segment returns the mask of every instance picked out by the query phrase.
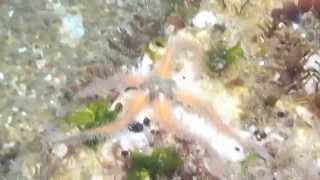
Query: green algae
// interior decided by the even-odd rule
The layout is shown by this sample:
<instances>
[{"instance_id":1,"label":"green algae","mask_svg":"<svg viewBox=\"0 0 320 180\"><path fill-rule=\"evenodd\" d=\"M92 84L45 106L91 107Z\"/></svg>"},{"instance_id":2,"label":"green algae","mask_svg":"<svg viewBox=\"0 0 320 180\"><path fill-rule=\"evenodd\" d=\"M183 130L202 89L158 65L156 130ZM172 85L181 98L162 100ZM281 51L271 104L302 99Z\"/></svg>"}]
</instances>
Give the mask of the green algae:
<instances>
[{"instance_id":1,"label":"green algae","mask_svg":"<svg viewBox=\"0 0 320 180\"><path fill-rule=\"evenodd\" d=\"M253 153L249 154L241 163L241 172L242 176L245 176L247 173L249 168L255 166L258 159L259 158L258 155L257 155Z\"/></svg>"},{"instance_id":2,"label":"green algae","mask_svg":"<svg viewBox=\"0 0 320 180\"><path fill-rule=\"evenodd\" d=\"M131 174L128 175L128 180L150 180L151 178L148 170L144 168L141 168L143 169L133 171L129 173Z\"/></svg>"},{"instance_id":3,"label":"green algae","mask_svg":"<svg viewBox=\"0 0 320 180\"><path fill-rule=\"evenodd\" d=\"M107 123L114 121L118 113L119 112L115 111L109 110L110 106L108 103L103 100L97 100L92 102L91 102L85 106L84 106L67 116L66 121L68 123L76 126L80 129L82 129L82 130L100 126Z\"/></svg>"},{"instance_id":4,"label":"green algae","mask_svg":"<svg viewBox=\"0 0 320 180\"><path fill-rule=\"evenodd\" d=\"M159 60L162 56L163 55L166 44L166 41L163 39L159 37L160 38L156 38L145 46L144 50L145 54L147 54L151 59L151 60L155 61Z\"/></svg>"},{"instance_id":5,"label":"green algae","mask_svg":"<svg viewBox=\"0 0 320 180\"><path fill-rule=\"evenodd\" d=\"M161 147L154 149L152 153L149 155L139 152L132 152L130 159L131 163L131 169L129 173L128 179L131 180L139 179L140 180L148 179L150 176L153 179L160 176L168 176L172 175L175 171L181 168L183 164L183 161L176 151L174 147Z\"/></svg>"},{"instance_id":6,"label":"green algae","mask_svg":"<svg viewBox=\"0 0 320 180\"><path fill-rule=\"evenodd\" d=\"M211 48L211 50L209 50L207 54L207 58L206 62L208 66L210 72L220 72L232 64L236 63L237 60L244 58L244 52L242 48L241 47L241 42L239 42L235 45L229 48L227 48L224 42L220 41L221 42L218 42L216 47Z\"/></svg>"}]
</instances>

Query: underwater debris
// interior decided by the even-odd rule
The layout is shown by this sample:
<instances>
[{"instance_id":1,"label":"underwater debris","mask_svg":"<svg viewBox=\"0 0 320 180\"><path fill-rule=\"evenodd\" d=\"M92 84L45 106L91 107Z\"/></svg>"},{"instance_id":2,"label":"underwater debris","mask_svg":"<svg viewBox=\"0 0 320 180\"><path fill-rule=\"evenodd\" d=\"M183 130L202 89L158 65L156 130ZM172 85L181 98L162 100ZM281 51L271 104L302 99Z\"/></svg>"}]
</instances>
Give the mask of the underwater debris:
<instances>
[{"instance_id":1,"label":"underwater debris","mask_svg":"<svg viewBox=\"0 0 320 180\"><path fill-rule=\"evenodd\" d=\"M293 90L297 91L303 88L305 83L305 80L311 76L313 76L312 70L304 68L308 59L307 57L311 50L311 45L307 42L297 33L291 31L285 27L281 29L276 31L275 31L272 37L266 39L266 44L269 48L267 53L271 58L271 69L275 70L279 73L279 77L275 80L280 86L284 87L284 91L287 93Z\"/></svg>"},{"instance_id":2,"label":"underwater debris","mask_svg":"<svg viewBox=\"0 0 320 180\"><path fill-rule=\"evenodd\" d=\"M133 179L137 179L139 176L146 177L150 176L152 180L160 177L163 176L169 177L172 176L174 172L175 172L183 166L183 161L179 154L177 152L174 147L159 147L154 149L152 153L149 155L139 152L131 152L130 159L130 167L128 179L130 180Z\"/></svg>"}]
</instances>

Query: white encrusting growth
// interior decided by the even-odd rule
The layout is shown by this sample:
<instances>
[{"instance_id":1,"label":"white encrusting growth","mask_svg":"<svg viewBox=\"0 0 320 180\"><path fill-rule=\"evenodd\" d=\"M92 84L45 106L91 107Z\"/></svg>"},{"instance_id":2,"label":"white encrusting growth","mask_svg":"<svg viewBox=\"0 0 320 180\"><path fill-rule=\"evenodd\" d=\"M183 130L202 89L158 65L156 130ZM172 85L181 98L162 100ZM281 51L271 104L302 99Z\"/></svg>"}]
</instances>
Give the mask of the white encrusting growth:
<instances>
[{"instance_id":1,"label":"white encrusting growth","mask_svg":"<svg viewBox=\"0 0 320 180\"><path fill-rule=\"evenodd\" d=\"M217 19L215 15L212 12L208 11L200 11L199 13L195 15L196 16L192 19L192 23L195 27L202 28L211 27L215 24L217 23Z\"/></svg>"},{"instance_id":2,"label":"white encrusting growth","mask_svg":"<svg viewBox=\"0 0 320 180\"><path fill-rule=\"evenodd\" d=\"M85 32L82 20L82 16L79 14L74 15L68 13L61 17L62 25L60 29L60 33L62 36L61 42L73 46L81 39Z\"/></svg>"},{"instance_id":3,"label":"white encrusting growth","mask_svg":"<svg viewBox=\"0 0 320 180\"><path fill-rule=\"evenodd\" d=\"M49 2L48 6L60 17L61 23L60 31L61 37L61 42L70 46L71 47L75 47L78 43L85 33L85 29L83 25L83 19L81 14L80 13L72 14L67 12L66 8L62 5L60 1L56 2L49 0Z\"/></svg>"}]
</instances>

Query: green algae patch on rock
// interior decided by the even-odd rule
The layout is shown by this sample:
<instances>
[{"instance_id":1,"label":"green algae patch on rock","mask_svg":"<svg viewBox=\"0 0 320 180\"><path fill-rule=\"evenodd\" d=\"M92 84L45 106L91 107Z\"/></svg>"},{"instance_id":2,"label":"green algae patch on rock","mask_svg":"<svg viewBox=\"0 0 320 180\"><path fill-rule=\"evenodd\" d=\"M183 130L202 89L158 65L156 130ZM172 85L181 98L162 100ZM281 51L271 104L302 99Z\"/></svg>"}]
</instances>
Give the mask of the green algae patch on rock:
<instances>
[{"instance_id":1,"label":"green algae patch on rock","mask_svg":"<svg viewBox=\"0 0 320 180\"><path fill-rule=\"evenodd\" d=\"M166 41L164 39L160 38L156 38L153 40L145 46L144 50L145 54L147 54L151 59L151 60L155 61L160 60L163 55L164 55L165 51Z\"/></svg>"},{"instance_id":2,"label":"green algae patch on rock","mask_svg":"<svg viewBox=\"0 0 320 180\"><path fill-rule=\"evenodd\" d=\"M241 172L242 176L245 176L247 173L249 168L255 166L258 159L259 158L258 155L251 153L253 154L249 154L241 163Z\"/></svg>"},{"instance_id":3,"label":"green algae patch on rock","mask_svg":"<svg viewBox=\"0 0 320 180\"><path fill-rule=\"evenodd\" d=\"M240 59L244 57L244 52L242 48L241 49L241 44L239 41L236 45L226 50L225 56L226 62L227 64L231 64L235 63L238 59Z\"/></svg>"},{"instance_id":4,"label":"green algae patch on rock","mask_svg":"<svg viewBox=\"0 0 320 180\"><path fill-rule=\"evenodd\" d=\"M114 121L118 113L115 111L109 110L110 106L106 101L102 100L96 100L80 108L66 117L66 122L73 125L77 126L78 128L82 130L100 126L107 123Z\"/></svg>"},{"instance_id":5,"label":"green algae patch on rock","mask_svg":"<svg viewBox=\"0 0 320 180\"><path fill-rule=\"evenodd\" d=\"M153 179L160 176L168 176L172 175L175 171L181 168L183 164L183 161L179 155L173 147L161 147L154 149L152 153L149 155L139 152L132 152L130 159L131 163L131 170L129 173L128 179L134 179L137 177L136 175L148 173L152 179ZM146 177L148 176L144 176L144 178ZM141 180L143 179L142 177Z\"/></svg>"},{"instance_id":6,"label":"green algae patch on rock","mask_svg":"<svg viewBox=\"0 0 320 180\"><path fill-rule=\"evenodd\" d=\"M208 51L207 55L206 64L208 65L208 69L210 73L214 73L223 71L226 68L231 65L235 63L240 59L244 58L245 57L244 52L241 46L241 42L239 42L235 45L229 48L227 48L225 43L220 41L218 44L214 45L216 47L213 47Z\"/></svg>"},{"instance_id":7,"label":"green algae patch on rock","mask_svg":"<svg viewBox=\"0 0 320 180\"><path fill-rule=\"evenodd\" d=\"M137 170L130 172L130 174L128 176L128 180L151 180L150 174L149 173L147 169L143 168L144 169Z\"/></svg>"}]
</instances>

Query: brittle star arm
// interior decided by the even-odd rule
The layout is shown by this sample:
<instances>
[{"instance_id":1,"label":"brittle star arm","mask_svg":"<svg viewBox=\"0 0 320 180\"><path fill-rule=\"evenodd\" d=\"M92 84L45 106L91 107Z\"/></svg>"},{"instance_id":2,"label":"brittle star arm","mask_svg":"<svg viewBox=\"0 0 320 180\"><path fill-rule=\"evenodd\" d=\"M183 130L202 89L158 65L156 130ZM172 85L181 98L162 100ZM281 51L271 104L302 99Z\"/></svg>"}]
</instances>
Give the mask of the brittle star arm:
<instances>
[{"instance_id":1,"label":"brittle star arm","mask_svg":"<svg viewBox=\"0 0 320 180\"><path fill-rule=\"evenodd\" d=\"M228 136L237 140L241 142L242 141L240 136L230 127L223 122L217 113L213 108L211 104L200 98L195 96L191 93L186 91L178 90L176 93L176 97L177 101L190 108L200 114L204 114L209 118L212 125L222 132Z\"/></svg>"},{"instance_id":2,"label":"brittle star arm","mask_svg":"<svg viewBox=\"0 0 320 180\"><path fill-rule=\"evenodd\" d=\"M243 145L253 150L257 153L263 158L267 160L272 159L272 158L264 147L263 147L249 139L244 139L231 127L230 127L223 122L222 121L211 105L211 104L193 95L192 93L180 90L176 92L176 98L178 101L186 106L188 106L192 109L193 109L199 113L206 113L209 117L213 126L215 126L218 130L222 131L226 135L236 140Z\"/></svg>"},{"instance_id":3,"label":"brittle star arm","mask_svg":"<svg viewBox=\"0 0 320 180\"><path fill-rule=\"evenodd\" d=\"M156 120L167 128L171 130L177 130L177 126L175 123L174 115L172 111L172 109L173 109L171 104L166 97L162 94L160 94L153 103L153 107L154 113Z\"/></svg>"},{"instance_id":4,"label":"brittle star arm","mask_svg":"<svg viewBox=\"0 0 320 180\"><path fill-rule=\"evenodd\" d=\"M144 76L138 73L128 74L130 73L119 73L107 78L108 79L103 79L97 78L92 81L88 86L76 94L74 98L77 99L92 97L97 95L98 96L103 97L107 95L112 91L121 92L126 89L129 88L136 88L138 87L144 82L145 78Z\"/></svg>"},{"instance_id":5,"label":"brittle star arm","mask_svg":"<svg viewBox=\"0 0 320 180\"><path fill-rule=\"evenodd\" d=\"M167 48L165 55L161 58L161 59L155 66L155 73L160 77L165 79L169 79L171 77L173 68L172 60L174 51L173 48Z\"/></svg>"}]
</instances>

